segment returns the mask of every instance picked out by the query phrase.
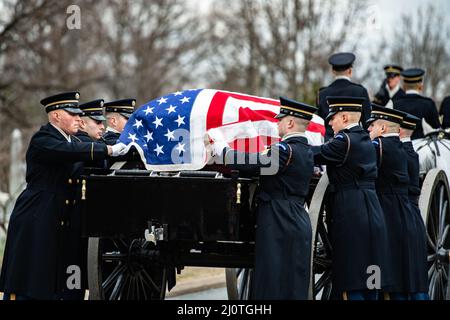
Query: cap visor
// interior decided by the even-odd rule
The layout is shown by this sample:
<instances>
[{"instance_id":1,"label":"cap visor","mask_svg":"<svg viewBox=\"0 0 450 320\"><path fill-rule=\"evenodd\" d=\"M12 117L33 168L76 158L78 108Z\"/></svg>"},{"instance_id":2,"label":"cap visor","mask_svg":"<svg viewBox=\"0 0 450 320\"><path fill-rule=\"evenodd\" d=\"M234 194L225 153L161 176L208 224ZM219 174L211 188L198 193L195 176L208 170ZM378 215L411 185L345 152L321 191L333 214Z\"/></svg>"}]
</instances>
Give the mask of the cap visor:
<instances>
[{"instance_id":1,"label":"cap visor","mask_svg":"<svg viewBox=\"0 0 450 320\"><path fill-rule=\"evenodd\" d=\"M274 118L276 119L280 119L288 115L286 114L281 113L277 114Z\"/></svg>"},{"instance_id":2,"label":"cap visor","mask_svg":"<svg viewBox=\"0 0 450 320\"><path fill-rule=\"evenodd\" d=\"M92 119L98 121L106 121L106 119L103 115L99 115L97 116L88 116Z\"/></svg>"},{"instance_id":3,"label":"cap visor","mask_svg":"<svg viewBox=\"0 0 450 320\"><path fill-rule=\"evenodd\" d=\"M366 120L366 124L369 125L373 122L377 120L376 118L368 118L370 119Z\"/></svg>"},{"instance_id":4,"label":"cap visor","mask_svg":"<svg viewBox=\"0 0 450 320\"><path fill-rule=\"evenodd\" d=\"M326 120L327 121L329 121L331 118L332 117L336 114L338 113L336 112L331 112L327 115Z\"/></svg>"},{"instance_id":5,"label":"cap visor","mask_svg":"<svg viewBox=\"0 0 450 320\"><path fill-rule=\"evenodd\" d=\"M82 110L78 108L74 108L68 107L69 108L64 108L62 109L72 114L82 114L83 112Z\"/></svg>"},{"instance_id":6,"label":"cap visor","mask_svg":"<svg viewBox=\"0 0 450 320\"><path fill-rule=\"evenodd\" d=\"M130 118L131 114L125 113L120 113L121 115L128 119Z\"/></svg>"}]
</instances>

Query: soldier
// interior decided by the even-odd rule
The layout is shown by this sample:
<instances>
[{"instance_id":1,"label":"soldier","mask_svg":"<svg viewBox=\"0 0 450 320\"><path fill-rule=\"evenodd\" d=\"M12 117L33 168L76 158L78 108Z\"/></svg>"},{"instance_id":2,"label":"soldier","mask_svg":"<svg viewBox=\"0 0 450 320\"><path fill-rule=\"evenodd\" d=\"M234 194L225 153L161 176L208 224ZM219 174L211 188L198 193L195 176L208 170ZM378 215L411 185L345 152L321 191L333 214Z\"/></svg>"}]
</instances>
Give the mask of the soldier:
<instances>
[{"instance_id":1,"label":"soldier","mask_svg":"<svg viewBox=\"0 0 450 320\"><path fill-rule=\"evenodd\" d=\"M255 268L254 299L307 299L310 279L311 240L312 234L310 220L304 206L309 187L309 183L313 173L313 156L304 133L316 108L290 99L280 98L281 108L280 113L275 117L279 119L278 129L281 141L260 154L246 154L230 149L227 144L216 141L213 145L216 154L223 157L224 164L230 168L260 176L260 187L255 248ZM238 164L237 159L245 159L244 164Z\"/></svg>"},{"instance_id":2,"label":"soldier","mask_svg":"<svg viewBox=\"0 0 450 320\"><path fill-rule=\"evenodd\" d=\"M408 240L409 253L410 255L409 263L414 272L414 277L410 282L412 286L408 289L410 293L409 298L412 300L429 300L428 292L428 287L427 236L425 226L418 206L418 202L421 190L419 176L420 168L418 155L415 151L411 141L411 137L420 119L414 116L405 113L403 121L400 128L400 139L407 154L409 183L408 193L411 209L411 217L414 223L415 231L411 234L412 238Z\"/></svg>"},{"instance_id":3,"label":"soldier","mask_svg":"<svg viewBox=\"0 0 450 320\"><path fill-rule=\"evenodd\" d=\"M355 60L355 55L352 53L338 53L333 55L329 58L329 62L332 66L332 71L335 78L335 81L328 86L320 89L317 97L318 115L324 119L328 116L329 108L326 99L327 96L341 96L360 97L364 98L361 117L362 125L365 129L365 122L368 118L370 114L370 100L366 89L362 85L351 82L351 78L353 74L353 64ZM325 141L329 140L334 135L330 125L326 123L326 132Z\"/></svg>"},{"instance_id":4,"label":"soldier","mask_svg":"<svg viewBox=\"0 0 450 320\"><path fill-rule=\"evenodd\" d=\"M81 238L81 206L75 205L70 215L70 229L67 235L66 266L76 265L80 267L81 275L81 288L63 292L63 300L84 300L85 292L87 288L87 239ZM103 121L106 120L103 114L103 108L104 100L99 99L79 105L79 107L82 112L80 124L80 128L74 138L81 142L96 142L101 140L104 129ZM97 161L89 161L76 163L73 175L77 182L80 176L85 173L85 168L106 168L106 160L99 160Z\"/></svg>"},{"instance_id":5,"label":"soldier","mask_svg":"<svg viewBox=\"0 0 450 320\"><path fill-rule=\"evenodd\" d=\"M124 149L124 145L107 146L101 143L81 143L73 140L73 135L78 131L81 111L78 107L79 92L68 92L45 98L41 102L48 114L49 123L43 126L31 139L26 155L27 171L26 175L27 187L18 198L10 219L0 280L0 291L5 292L4 299L61 299L66 283L66 272L63 259L66 248L63 241L68 231L67 221L72 209L76 186L76 182L72 176L75 162L104 159L109 155L117 156Z\"/></svg>"},{"instance_id":6,"label":"soldier","mask_svg":"<svg viewBox=\"0 0 450 320\"><path fill-rule=\"evenodd\" d=\"M386 79L383 82L379 90L376 94L374 100L376 104L390 108L394 108L393 107L394 102L405 94L405 93L401 87L401 79L400 75L403 70L403 68L395 64L385 65L384 70L386 75Z\"/></svg>"},{"instance_id":7,"label":"soldier","mask_svg":"<svg viewBox=\"0 0 450 320\"><path fill-rule=\"evenodd\" d=\"M134 111L134 108L136 103L136 99L125 99L109 102L104 104L107 122L107 126L105 134L103 135L103 139L107 145L114 145L117 141L127 122L129 118Z\"/></svg>"},{"instance_id":8,"label":"soldier","mask_svg":"<svg viewBox=\"0 0 450 320\"><path fill-rule=\"evenodd\" d=\"M422 96L425 71L421 69L405 69L401 74L403 78L403 87L406 92L404 96L398 99L394 105L394 108L417 117L421 120L425 120L432 128L436 129L440 128L439 117L435 103L432 99ZM419 122L411 138L416 139L423 138L424 134L422 122Z\"/></svg>"},{"instance_id":9,"label":"soldier","mask_svg":"<svg viewBox=\"0 0 450 320\"><path fill-rule=\"evenodd\" d=\"M376 188L379 200L384 213L388 233L392 266L392 286L389 290L389 298L397 300L404 300L408 298L409 289L411 285L410 281L414 278L413 266L409 264L409 256L408 239L413 239L415 230L411 216L411 210L408 197L408 190L409 184L407 154L403 147L399 137L400 126L403 121L403 113L399 111L372 104L372 110L371 117L368 121L370 136L377 152L378 176L376 183Z\"/></svg>"},{"instance_id":10,"label":"soldier","mask_svg":"<svg viewBox=\"0 0 450 320\"><path fill-rule=\"evenodd\" d=\"M441 105L440 112L440 113L443 117L442 122L442 128L445 129L450 128L450 96L447 96L443 101Z\"/></svg>"},{"instance_id":11,"label":"soldier","mask_svg":"<svg viewBox=\"0 0 450 320\"><path fill-rule=\"evenodd\" d=\"M81 115L80 128L76 136L78 138L82 141L86 142L90 142L99 141L101 138L105 129L103 121L107 121L103 114L103 109L104 101L102 98L97 100L91 101L83 104L79 106L83 113Z\"/></svg>"},{"instance_id":12,"label":"soldier","mask_svg":"<svg viewBox=\"0 0 450 320\"><path fill-rule=\"evenodd\" d=\"M368 134L359 124L365 98L349 97L326 97L329 108L327 119L335 134L334 138L321 146L313 147L315 164L327 164L327 172L330 183L329 188L329 203L326 216L331 215L330 232L333 255L332 265L333 275L332 283L335 297L339 299L350 300L377 300L378 294L376 289L385 288L390 284L390 265L388 259L389 246L384 217L375 190L375 181L377 177L377 163L376 154ZM381 272L379 283L369 288L367 284L369 267L377 266Z\"/></svg>"}]
</instances>

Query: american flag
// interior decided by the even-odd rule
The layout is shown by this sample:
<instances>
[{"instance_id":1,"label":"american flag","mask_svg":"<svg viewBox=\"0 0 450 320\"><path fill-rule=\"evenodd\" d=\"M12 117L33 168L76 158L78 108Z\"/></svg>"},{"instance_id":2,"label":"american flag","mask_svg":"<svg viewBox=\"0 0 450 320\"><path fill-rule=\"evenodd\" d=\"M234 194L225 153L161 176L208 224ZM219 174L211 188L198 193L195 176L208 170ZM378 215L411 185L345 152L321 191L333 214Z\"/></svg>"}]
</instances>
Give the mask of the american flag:
<instances>
[{"instance_id":1,"label":"american flag","mask_svg":"<svg viewBox=\"0 0 450 320\"><path fill-rule=\"evenodd\" d=\"M232 148L249 152L261 151L267 146L279 140L275 116L279 111L279 100L271 99L212 89L194 89L172 93L148 102L137 109L129 119L125 128L120 137L119 141L131 147L135 146L148 170L165 171L192 170L198 170L204 167L207 161L206 149L204 142L206 133L213 131L221 136ZM315 116L307 132L311 144L317 145L323 142L324 128L323 121L320 117Z\"/></svg>"}]
</instances>

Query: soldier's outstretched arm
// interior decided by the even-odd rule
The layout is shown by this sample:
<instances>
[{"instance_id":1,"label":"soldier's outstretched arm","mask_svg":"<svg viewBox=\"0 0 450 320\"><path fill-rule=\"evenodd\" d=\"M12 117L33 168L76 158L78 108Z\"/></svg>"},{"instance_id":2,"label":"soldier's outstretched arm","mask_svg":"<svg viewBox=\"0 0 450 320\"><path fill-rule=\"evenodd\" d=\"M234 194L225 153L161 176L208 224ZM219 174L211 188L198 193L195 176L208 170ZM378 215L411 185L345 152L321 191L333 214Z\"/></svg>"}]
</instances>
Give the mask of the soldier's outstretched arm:
<instances>
[{"instance_id":1,"label":"soldier's outstretched arm","mask_svg":"<svg viewBox=\"0 0 450 320\"><path fill-rule=\"evenodd\" d=\"M71 162L100 160L105 159L108 155L108 149L106 145L102 143L89 142L69 142L58 139L49 134L41 134L34 135L30 143L30 154L37 162L52 163Z\"/></svg>"},{"instance_id":2,"label":"soldier's outstretched arm","mask_svg":"<svg viewBox=\"0 0 450 320\"><path fill-rule=\"evenodd\" d=\"M265 171L267 175L279 173L277 172L286 167L292 159L292 148L286 142L281 142L273 145L268 149L258 153L250 153L240 152L227 147L223 153L223 162L227 167L250 174L257 175L264 175Z\"/></svg>"},{"instance_id":3,"label":"soldier's outstretched arm","mask_svg":"<svg viewBox=\"0 0 450 320\"><path fill-rule=\"evenodd\" d=\"M339 164L344 163L348 150L348 143L346 135L342 134L337 134L334 138L330 140L326 143L320 146L311 147L314 155L314 162L316 165Z\"/></svg>"}]
</instances>

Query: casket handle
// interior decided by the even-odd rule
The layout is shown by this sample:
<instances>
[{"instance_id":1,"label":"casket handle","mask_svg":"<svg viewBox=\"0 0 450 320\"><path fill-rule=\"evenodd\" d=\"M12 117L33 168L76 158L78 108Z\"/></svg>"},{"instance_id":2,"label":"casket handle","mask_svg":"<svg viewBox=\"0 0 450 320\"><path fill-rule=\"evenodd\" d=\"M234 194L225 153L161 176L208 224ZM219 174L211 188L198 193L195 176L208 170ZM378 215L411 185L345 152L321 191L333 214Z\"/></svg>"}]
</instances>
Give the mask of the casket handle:
<instances>
[{"instance_id":1,"label":"casket handle","mask_svg":"<svg viewBox=\"0 0 450 320\"><path fill-rule=\"evenodd\" d=\"M82 195L81 199L84 200L86 200L86 189L87 191L86 185L86 181L84 178L82 181L82 187L81 189Z\"/></svg>"},{"instance_id":2,"label":"casket handle","mask_svg":"<svg viewBox=\"0 0 450 320\"><path fill-rule=\"evenodd\" d=\"M237 183L237 188L236 195L237 199L236 202L237 204L241 204L241 183Z\"/></svg>"}]
</instances>

